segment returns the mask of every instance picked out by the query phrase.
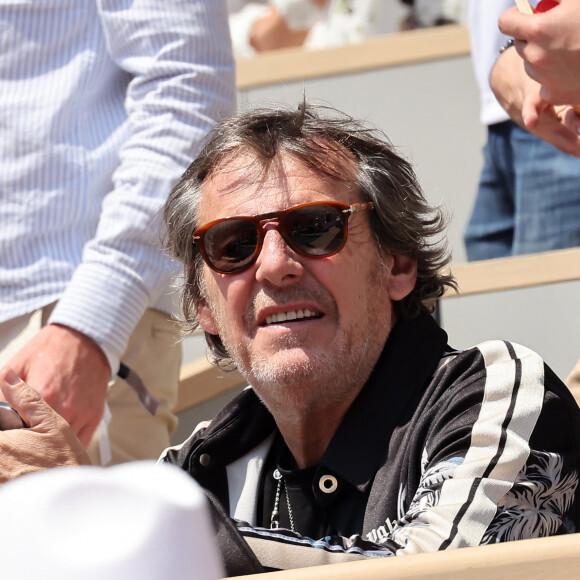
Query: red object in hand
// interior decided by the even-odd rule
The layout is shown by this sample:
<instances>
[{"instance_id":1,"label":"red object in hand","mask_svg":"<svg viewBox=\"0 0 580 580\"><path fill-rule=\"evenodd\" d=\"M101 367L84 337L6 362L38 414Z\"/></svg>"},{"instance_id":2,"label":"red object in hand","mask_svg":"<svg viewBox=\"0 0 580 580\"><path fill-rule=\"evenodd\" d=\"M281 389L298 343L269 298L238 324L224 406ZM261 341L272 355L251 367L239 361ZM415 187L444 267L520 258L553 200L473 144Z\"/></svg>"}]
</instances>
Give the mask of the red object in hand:
<instances>
[{"instance_id":1,"label":"red object in hand","mask_svg":"<svg viewBox=\"0 0 580 580\"><path fill-rule=\"evenodd\" d=\"M546 12L550 10L559 4L560 3L554 0L541 0L537 5L533 12L537 13Z\"/></svg>"}]
</instances>

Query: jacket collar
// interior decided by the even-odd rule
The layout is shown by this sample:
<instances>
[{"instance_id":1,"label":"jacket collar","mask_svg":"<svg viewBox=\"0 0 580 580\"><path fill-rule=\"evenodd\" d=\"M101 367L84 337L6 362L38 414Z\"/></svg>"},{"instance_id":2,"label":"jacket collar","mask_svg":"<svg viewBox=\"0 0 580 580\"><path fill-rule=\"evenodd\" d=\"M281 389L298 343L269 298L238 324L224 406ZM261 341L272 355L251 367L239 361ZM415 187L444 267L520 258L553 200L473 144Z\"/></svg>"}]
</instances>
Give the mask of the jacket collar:
<instances>
[{"instance_id":1,"label":"jacket collar","mask_svg":"<svg viewBox=\"0 0 580 580\"><path fill-rule=\"evenodd\" d=\"M345 416L316 470L315 481L323 474L331 473L363 493L368 488L385 457L393 429L407 421L414 409L413 402L417 401L437 367L446 349L447 335L427 313L415 319L399 321L392 330L372 374ZM195 457L202 452L218 455L221 466L231 463L263 441L275 428L274 419L252 389L247 389L222 410L193 447ZM190 456L190 472L200 479L204 477L198 463ZM333 501L333 495L323 495L320 502Z\"/></svg>"},{"instance_id":2,"label":"jacket collar","mask_svg":"<svg viewBox=\"0 0 580 580\"><path fill-rule=\"evenodd\" d=\"M446 349L447 335L428 314L424 313L414 320L400 320L390 333L380 357L369 379L345 416L323 457L318 471L331 472L363 493L371 483L375 474L385 459L390 439L394 429L409 419L414 408L413 402L417 401L435 372Z\"/></svg>"}]
</instances>

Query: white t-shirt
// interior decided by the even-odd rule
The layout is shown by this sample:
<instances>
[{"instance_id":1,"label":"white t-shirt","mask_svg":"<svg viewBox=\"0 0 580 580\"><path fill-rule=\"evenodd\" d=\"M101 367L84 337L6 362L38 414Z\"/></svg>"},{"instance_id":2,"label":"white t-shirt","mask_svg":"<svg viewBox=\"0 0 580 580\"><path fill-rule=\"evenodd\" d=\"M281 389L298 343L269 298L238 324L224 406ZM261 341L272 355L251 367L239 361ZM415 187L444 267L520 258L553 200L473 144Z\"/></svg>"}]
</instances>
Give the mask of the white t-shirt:
<instances>
[{"instance_id":1,"label":"white t-shirt","mask_svg":"<svg viewBox=\"0 0 580 580\"><path fill-rule=\"evenodd\" d=\"M498 56L500 47L509 39L499 31L497 23L500 15L506 10L514 5L512 0L470 0L469 23L471 42L471 50L473 66L480 92L480 120L485 126L508 120L509 116L497 101L489 85L489 76L494 63Z\"/></svg>"}]
</instances>

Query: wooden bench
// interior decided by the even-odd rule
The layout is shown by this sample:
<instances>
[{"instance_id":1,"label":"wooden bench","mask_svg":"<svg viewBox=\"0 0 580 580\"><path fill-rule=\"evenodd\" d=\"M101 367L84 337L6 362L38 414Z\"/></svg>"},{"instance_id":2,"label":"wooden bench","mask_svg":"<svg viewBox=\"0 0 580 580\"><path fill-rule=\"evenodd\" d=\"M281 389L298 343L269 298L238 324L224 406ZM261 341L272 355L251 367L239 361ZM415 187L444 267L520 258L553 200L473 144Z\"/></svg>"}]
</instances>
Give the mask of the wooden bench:
<instances>
[{"instance_id":1,"label":"wooden bench","mask_svg":"<svg viewBox=\"0 0 580 580\"><path fill-rule=\"evenodd\" d=\"M580 248L568 249L506 258L453 265L451 269L459 284L459 294L448 292L446 298L506 290L510 290L571 281L580 280Z\"/></svg>"},{"instance_id":2,"label":"wooden bench","mask_svg":"<svg viewBox=\"0 0 580 580\"><path fill-rule=\"evenodd\" d=\"M489 580L544 580L548 578L556 580L577 580L580 576L580 533L563 536L536 539L478 547L468 548L398 557L337 564L256 575L244 576L249 580L284 580Z\"/></svg>"}]
</instances>

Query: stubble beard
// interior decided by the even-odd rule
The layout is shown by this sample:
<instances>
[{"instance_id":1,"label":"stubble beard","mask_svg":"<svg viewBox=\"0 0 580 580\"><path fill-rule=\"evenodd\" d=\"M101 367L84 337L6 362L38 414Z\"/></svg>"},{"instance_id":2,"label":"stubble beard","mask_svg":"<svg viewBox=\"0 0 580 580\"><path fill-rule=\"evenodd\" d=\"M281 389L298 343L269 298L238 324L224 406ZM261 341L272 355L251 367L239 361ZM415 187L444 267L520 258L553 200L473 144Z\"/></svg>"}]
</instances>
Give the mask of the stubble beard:
<instances>
[{"instance_id":1,"label":"stubble beard","mask_svg":"<svg viewBox=\"0 0 580 580\"><path fill-rule=\"evenodd\" d=\"M354 352L344 347L331 353L322 352L307 357L303 354L300 361L294 362L287 357L284 365L274 365L263 359L252 360L251 372L256 382L256 390L264 401L270 408L277 407L287 413L293 410L299 418L311 413L333 407L345 399L356 384L362 384L366 378L357 377L359 369L357 357L351 356Z\"/></svg>"},{"instance_id":2,"label":"stubble beard","mask_svg":"<svg viewBox=\"0 0 580 580\"><path fill-rule=\"evenodd\" d=\"M367 311L359 319L359 323L347 333L331 352L303 348L301 337L291 334L281 337L272 342L274 354L249 353L242 343L230 344L227 340L225 345L237 367L271 411L282 410L286 415L295 413L298 419L310 412L329 408L341 402L356 388L361 389L376 364L384 345L379 333L390 321L390 317L383 312L377 312L367 303ZM384 280L382 273L376 273L367 283L371 286L370 290L374 293L382 287ZM221 337L227 336L220 317L216 316Z\"/></svg>"}]
</instances>

